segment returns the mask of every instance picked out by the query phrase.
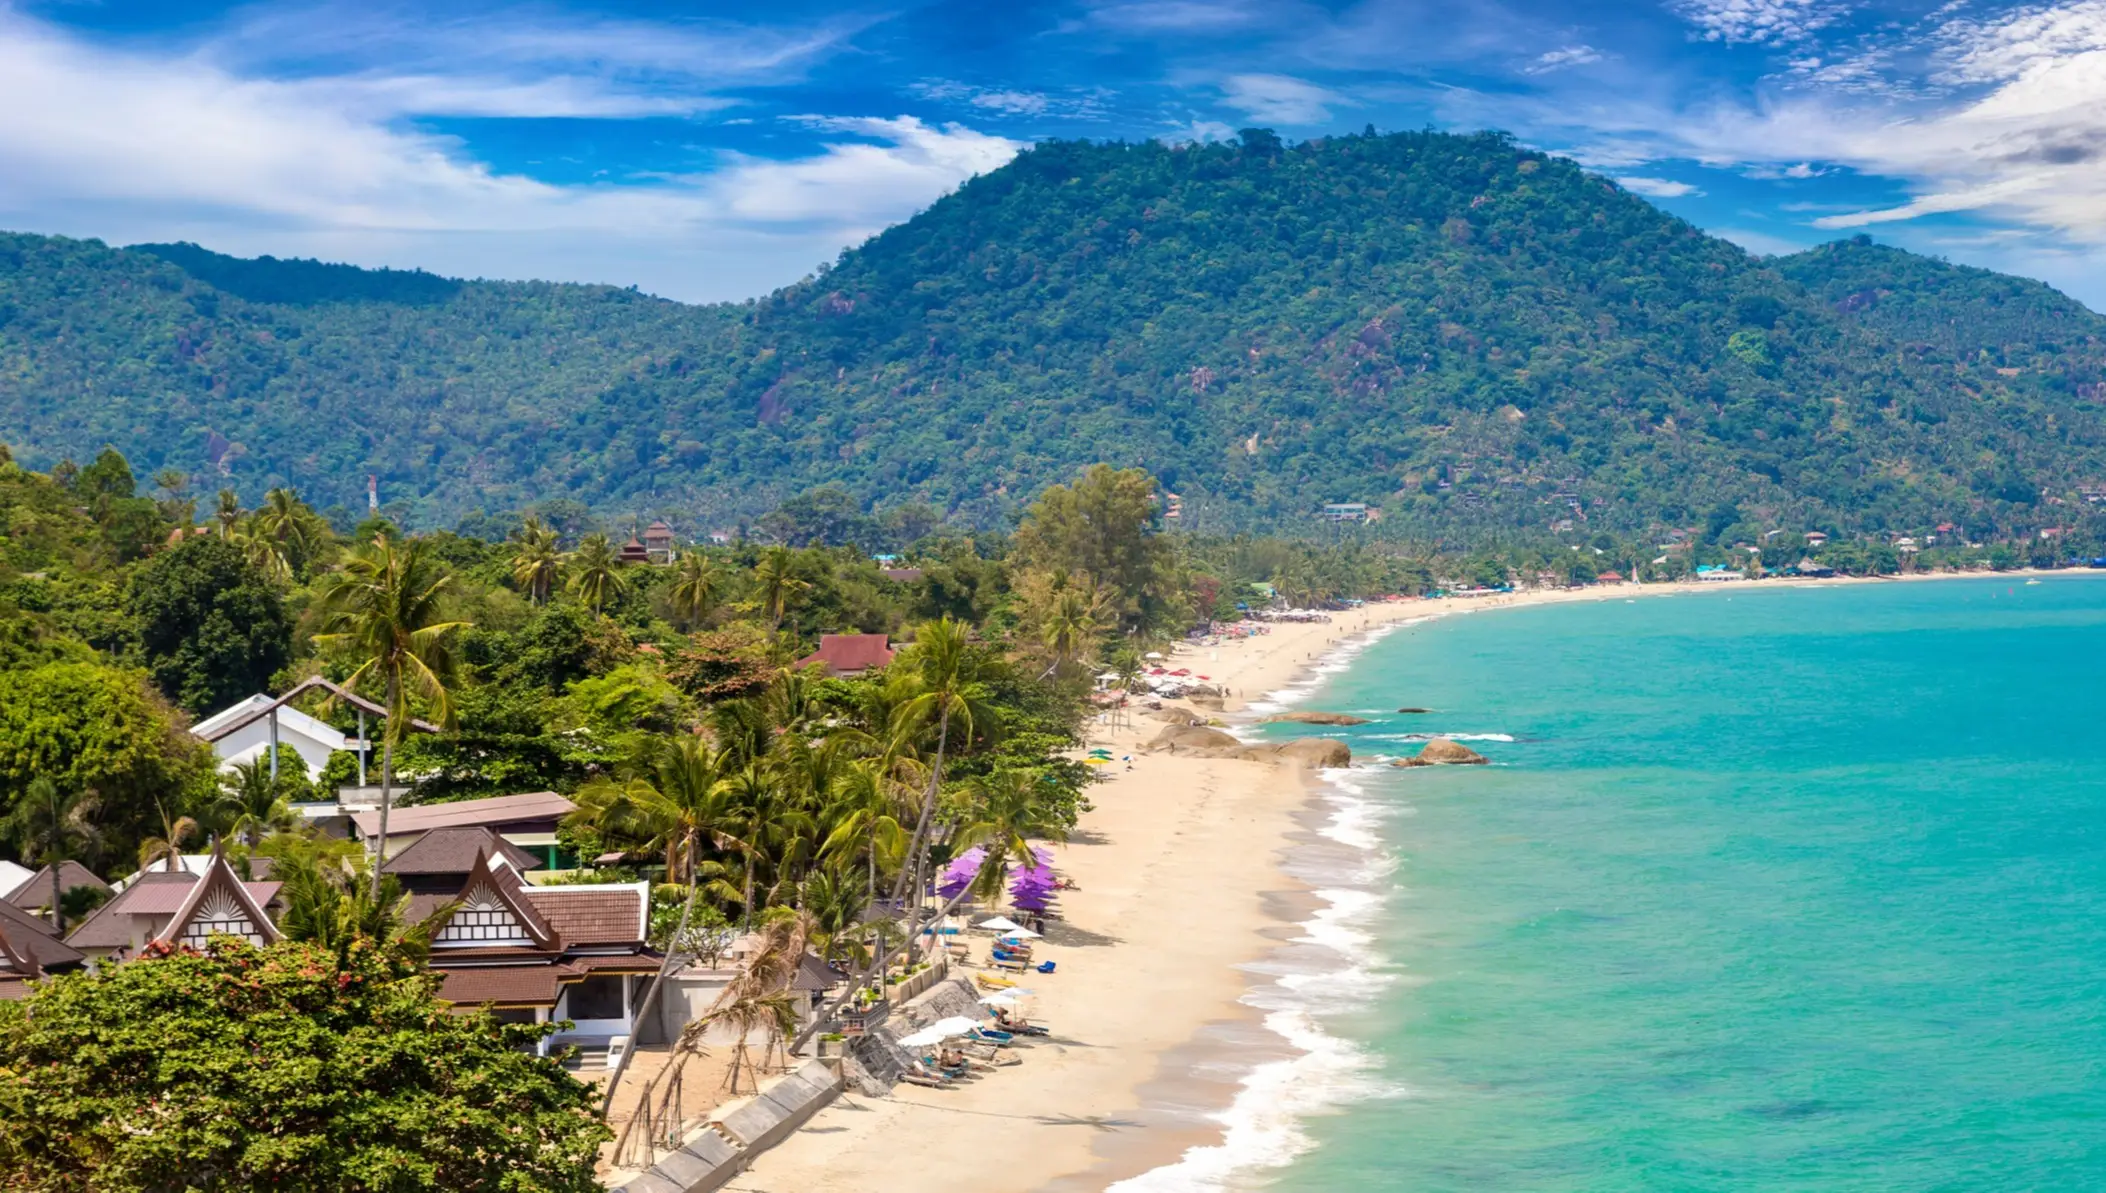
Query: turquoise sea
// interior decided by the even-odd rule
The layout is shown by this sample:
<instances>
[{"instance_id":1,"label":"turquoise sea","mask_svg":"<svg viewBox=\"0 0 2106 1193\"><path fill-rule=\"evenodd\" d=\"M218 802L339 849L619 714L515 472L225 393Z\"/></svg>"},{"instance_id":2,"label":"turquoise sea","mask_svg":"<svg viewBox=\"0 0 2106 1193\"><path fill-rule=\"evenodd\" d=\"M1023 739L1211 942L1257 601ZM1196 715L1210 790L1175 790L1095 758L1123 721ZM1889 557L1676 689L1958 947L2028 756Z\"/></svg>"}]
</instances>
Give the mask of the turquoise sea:
<instances>
[{"instance_id":1,"label":"turquoise sea","mask_svg":"<svg viewBox=\"0 0 2106 1193\"><path fill-rule=\"evenodd\" d=\"M1477 734L1489 768L1355 769L1341 795L1388 867L1354 916L1362 988L1322 1005L1315 1021L1353 1055L1349 1082L1336 1067L1288 1083L1341 1080L1332 1100L1301 1089L1301 1154L1257 1182L1290 1193L1571 1193L1607 1190L2100 1190L2106 1177L2106 580L2071 576L2030 586L2004 579L1765 589L1455 615L1395 630L1309 694L1301 707L1371 714L1376 723L1342 732L1359 758L1414 752L1409 733Z\"/></svg>"}]
</instances>

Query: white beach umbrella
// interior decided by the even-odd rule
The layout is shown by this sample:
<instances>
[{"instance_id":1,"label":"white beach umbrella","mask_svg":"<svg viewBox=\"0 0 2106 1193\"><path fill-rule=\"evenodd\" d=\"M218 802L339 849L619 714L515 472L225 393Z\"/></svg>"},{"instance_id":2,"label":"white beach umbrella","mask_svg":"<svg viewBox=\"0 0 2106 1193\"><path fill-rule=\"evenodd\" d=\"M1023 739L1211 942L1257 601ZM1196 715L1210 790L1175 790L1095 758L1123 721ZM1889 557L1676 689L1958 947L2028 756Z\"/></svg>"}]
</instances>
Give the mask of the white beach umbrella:
<instances>
[{"instance_id":1,"label":"white beach umbrella","mask_svg":"<svg viewBox=\"0 0 2106 1193\"><path fill-rule=\"evenodd\" d=\"M983 997L978 1000L981 1005L993 1007L1012 1007L1018 1005L1021 1000L1014 995L1004 992L997 992Z\"/></svg>"},{"instance_id":2,"label":"white beach umbrella","mask_svg":"<svg viewBox=\"0 0 2106 1193\"><path fill-rule=\"evenodd\" d=\"M954 1033L939 1031L934 1025L917 1031L907 1036L899 1038L896 1043L904 1048L920 1048L929 1047L940 1043Z\"/></svg>"},{"instance_id":3,"label":"white beach umbrella","mask_svg":"<svg viewBox=\"0 0 2106 1193\"><path fill-rule=\"evenodd\" d=\"M978 928L1002 932L1013 932L1019 930L1022 926L1004 917L996 916L977 925Z\"/></svg>"},{"instance_id":4,"label":"white beach umbrella","mask_svg":"<svg viewBox=\"0 0 2106 1193\"><path fill-rule=\"evenodd\" d=\"M941 1031L944 1038L967 1035L980 1025L979 1020L966 1016L951 1016L933 1023L925 1031Z\"/></svg>"},{"instance_id":5,"label":"white beach umbrella","mask_svg":"<svg viewBox=\"0 0 2106 1193\"><path fill-rule=\"evenodd\" d=\"M1042 939L1042 935L1027 928L1019 927L1002 935L1004 940L1027 940Z\"/></svg>"}]
</instances>

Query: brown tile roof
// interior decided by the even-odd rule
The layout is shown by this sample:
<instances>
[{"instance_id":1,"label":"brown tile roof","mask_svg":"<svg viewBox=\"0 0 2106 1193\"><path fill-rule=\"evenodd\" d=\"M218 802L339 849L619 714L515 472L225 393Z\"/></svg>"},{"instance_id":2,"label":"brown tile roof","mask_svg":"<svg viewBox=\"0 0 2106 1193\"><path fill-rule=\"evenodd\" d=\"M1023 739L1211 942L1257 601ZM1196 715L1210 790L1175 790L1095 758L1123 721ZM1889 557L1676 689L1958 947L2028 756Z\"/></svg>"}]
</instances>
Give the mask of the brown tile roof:
<instances>
[{"instance_id":1,"label":"brown tile roof","mask_svg":"<svg viewBox=\"0 0 2106 1193\"><path fill-rule=\"evenodd\" d=\"M575 808L570 800L553 792L537 792L438 804L392 809L388 825L390 835L414 832L426 832L449 827L501 826L523 822L557 820ZM377 810L352 813L352 817L361 834L370 837L379 832L379 814Z\"/></svg>"},{"instance_id":2,"label":"brown tile roof","mask_svg":"<svg viewBox=\"0 0 2106 1193\"><path fill-rule=\"evenodd\" d=\"M0 920L0 968L17 976L30 976L22 972L23 961L39 970L78 965L86 959L84 954L43 931L11 919Z\"/></svg>"},{"instance_id":3,"label":"brown tile roof","mask_svg":"<svg viewBox=\"0 0 2106 1193\"><path fill-rule=\"evenodd\" d=\"M659 969L663 959L659 953L643 952L623 954L583 956L571 959L562 966L566 980L580 980L595 973L613 972L654 973Z\"/></svg>"},{"instance_id":4,"label":"brown tile roof","mask_svg":"<svg viewBox=\"0 0 2106 1193\"><path fill-rule=\"evenodd\" d=\"M486 852L501 858L520 871L543 866L542 860L505 840L488 827L441 827L428 832L400 853L389 858L382 868L385 873L421 875L466 874L474 867L477 857ZM391 833L395 825L391 816Z\"/></svg>"},{"instance_id":5,"label":"brown tile roof","mask_svg":"<svg viewBox=\"0 0 2106 1193\"><path fill-rule=\"evenodd\" d=\"M439 997L453 1003L471 1005L494 1003L501 1005L553 1005L557 1000L560 985L558 968L553 964L452 969L444 971Z\"/></svg>"},{"instance_id":6,"label":"brown tile roof","mask_svg":"<svg viewBox=\"0 0 2106 1193\"><path fill-rule=\"evenodd\" d=\"M171 872L154 870L143 873L114 898L93 913L67 936L66 942L76 948L113 948L129 946L132 942L130 927L131 905L137 900L157 900L160 896L145 893L156 888L173 887L178 893L178 898L186 895L198 876L183 871Z\"/></svg>"},{"instance_id":7,"label":"brown tile roof","mask_svg":"<svg viewBox=\"0 0 2106 1193\"><path fill-rule=\"evenodd\" d=\"M29 909L46 908L50 902L51 867L45 866L8 896L8 901L18 907ZM107 890L110 885L78 862L68 860L60 863L59 870L61 892L81 885Z\"/></svg>"},{"instance_id":8,"label":"brown tile roof","mask_svg":"<svg viewBox=\"0 0 2106 1193\"><path fill-rule=\"evenodd\" d=\"M643 941L642 900L635 891L567 890L561 887L528 887L525 892L527 898L544 917L565 946L634 943Z\"/></svg>"},{"instance_id":9,"label":"brown tile roof","mask_svg":"<svg viewBox=\"0 0 2106 1193\"><path fill-rule=\"evenodd\" d=\"M56 927L48 920L28 911L18 908L0 898L0 926L28 928L50 937L57 938L58 934Z\"/></svg>"},{"instance_id":10,"label":"brown tile roof","mask_svg":"<svg viewBox=\"0 0 2106 1193\"><path fill-rule=\"evenodd\" d=\"M822 634L820 649L796 662L795 666L802 668L816 664L825 666L831 674L856 674L888 664L895 655L885 634Z\"/></svg>"}]
</instances>

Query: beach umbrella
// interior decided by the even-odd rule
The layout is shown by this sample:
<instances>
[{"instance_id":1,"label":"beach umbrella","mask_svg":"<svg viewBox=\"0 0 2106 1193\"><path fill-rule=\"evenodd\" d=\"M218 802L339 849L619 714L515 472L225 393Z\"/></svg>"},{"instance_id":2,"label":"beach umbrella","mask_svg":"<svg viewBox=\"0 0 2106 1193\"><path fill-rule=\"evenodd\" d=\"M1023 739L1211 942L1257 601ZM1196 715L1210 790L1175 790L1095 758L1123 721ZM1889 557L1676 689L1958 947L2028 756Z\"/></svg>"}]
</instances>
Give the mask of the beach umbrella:
<instances>
[{"instance_id":1,"label":"beach umbrella","mask_svg":"<svg viewBox=\"0 0 2106 1193\"><path fill-rule=\"evenodd\" d=\"M1159 652L1148 652L1144 657L1151 660L1159 660L1165 657Z\"/></svg>"},{"instance_id":2,"label":"beach umbrella","mask_svg":"<svg viewBox=\"0 0 2106 1193\"><path fill-rule=\"evenodd\" d=\"M968 1034L979 1026L979 1020L966 1016L951 1016L930 1025L926 1030L943 1032L943 1038Z\"/></svg>"},{"instance_id":3,"label":"beach umbrella","mask_svg":"<svg viewBox=\"0 0 2106 1193\"><path fill-rule=\"evenodd\" d=\"M1041 934L1027 928L1019 928L1005 934L1000 938L1006 941L1015 940L1034 940L1043 938Z\"/></svg>"},{"instance_id":4,"label":"beach umbrella","mask_svg":"<svg viewBox=\"0 0 2106 1193\"><path fill-rule=\"evenodd\" d=\"M903 1048L915 1049L933 1046L942 1042L954 1033L939 1031L934 1025L900 1038L895 1042Z\"/></svg>"},{"instance_id":5,"label":"beach umbrella","mask_svg":"<svg viewBox=\"0 0 2106 1193\"><path fill-rule=\"evenodd\" d=\"M1108 758L1096 757L1092 757L1085 760L1085 764L1094 766L1111 765L1112 759Z\"/></svg>"},{"instance_id":6,"label":"beach umbrella","mask_svg":"<svg viewBox=\"0 0 2106 1193\"><path fill-rule=\"evenodd\" d=\"M1014 995L1004 992L997 992L983 997L978 1000L981 1005L993 1007L1012 1007L1018 1005L1021 1000Z\"/></svg>"},{"instance_id":7,"label":"beach umbrella","mask_svg":"<svg viewBox=\"0 0 2106 1193\"><path fill-rule=\"evenodd\" d=\"M1007 932L1019 930L1022 926L1004 917L997 916L976 925L977 928L1002 932Z\"/></svg>"}]
</instances>

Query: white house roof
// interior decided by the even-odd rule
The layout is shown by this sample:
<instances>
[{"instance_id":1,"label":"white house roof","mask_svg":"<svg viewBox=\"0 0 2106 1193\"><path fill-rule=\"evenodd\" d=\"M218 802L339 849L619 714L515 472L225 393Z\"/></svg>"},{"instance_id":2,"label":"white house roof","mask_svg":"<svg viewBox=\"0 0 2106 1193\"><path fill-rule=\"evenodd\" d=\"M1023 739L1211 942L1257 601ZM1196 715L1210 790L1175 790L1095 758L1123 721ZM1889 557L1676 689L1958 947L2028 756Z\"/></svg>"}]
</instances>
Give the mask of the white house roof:
<instances>
[{"instance_id":1,"label":"white house roof","mask_svg":"<svg viewBox=\"0 0 2106 1193\"><path fill-rule=\"evenodd\" d=\"M22 887L37 871L33 870L10 861L0 860L0 898L4 898Z\"/></svg>"},{"instance_id":2,"label":"white house roof","mask_svg":"<svg viewBox=\"0 0 2106 1193\"><path fill-rule=\"evenodd\" d=\"M253 718L273 705L274 698L259 693L199 721L190 729L193 735L208 741L224 736L226 731ZM289 706L280 706L277 711L280 734L296 733L327 746L332 750L345 749L348 740L344 734L329 724Z\"/></svg>"}]
</instances>

